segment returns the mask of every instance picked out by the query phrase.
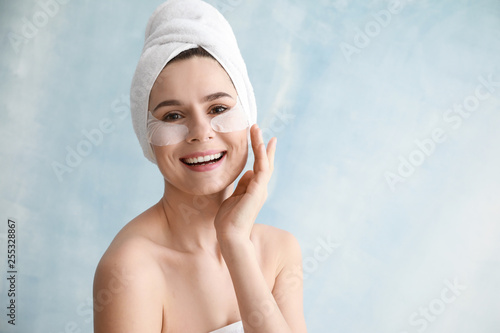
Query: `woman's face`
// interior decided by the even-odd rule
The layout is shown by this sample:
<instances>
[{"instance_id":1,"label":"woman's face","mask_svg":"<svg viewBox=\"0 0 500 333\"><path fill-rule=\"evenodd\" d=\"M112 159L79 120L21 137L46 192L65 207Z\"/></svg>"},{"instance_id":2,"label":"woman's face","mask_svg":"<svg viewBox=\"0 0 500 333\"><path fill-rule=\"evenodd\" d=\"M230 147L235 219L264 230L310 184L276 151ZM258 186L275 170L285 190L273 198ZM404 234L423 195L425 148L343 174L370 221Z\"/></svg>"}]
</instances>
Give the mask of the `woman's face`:
<instances>
[{"instance_id":1,"label":"woman's face","mask_svg":"<svg viewBox=\"0 0 500 333\"><path fill-rule=\"evenodd\" d=\"M248 152L247 135L247 129L226 133L216 132L211 125L211 119L221 112L234 106L237 101L237 93L228 75L218 62L211 58L203 57L193 57L188 59L172 62L163 69L152 88L149 101L149 110L154 113L155 118L174 124L181 124L187 126L188 132L184 140L173 145L159 146L153 145L153 150L155 154L158 166L166 181L168 186L173 186L185 192L196 194L211 194L224 190L233 183L245 166Z\"/></svg>"}]
</instances>

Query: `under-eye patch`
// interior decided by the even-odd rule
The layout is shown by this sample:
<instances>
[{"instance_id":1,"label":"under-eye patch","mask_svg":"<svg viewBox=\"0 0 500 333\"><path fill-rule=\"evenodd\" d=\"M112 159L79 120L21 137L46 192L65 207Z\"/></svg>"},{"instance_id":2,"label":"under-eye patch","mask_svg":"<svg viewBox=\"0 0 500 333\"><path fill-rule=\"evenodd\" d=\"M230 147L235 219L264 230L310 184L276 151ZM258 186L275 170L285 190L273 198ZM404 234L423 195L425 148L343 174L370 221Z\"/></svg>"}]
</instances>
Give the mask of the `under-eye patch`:
<instances>
[{"instance_id":1,"label":"under-eye patch","mask_svg":"<svg viewBox=\"0 0 500 333\"><path fill-rule=\"evenodd\" d=\"M188 126L172 122L161 120L154 117L151 111L148 111L147 128L149 142L154 145L159 146L173 145L185 140L189 132ZM226 133L243 130L249 127L249 123L240 101L239 97L235 106L211 118L210 123L213 130L222 133Z\"/></svg>"}]
</instances>

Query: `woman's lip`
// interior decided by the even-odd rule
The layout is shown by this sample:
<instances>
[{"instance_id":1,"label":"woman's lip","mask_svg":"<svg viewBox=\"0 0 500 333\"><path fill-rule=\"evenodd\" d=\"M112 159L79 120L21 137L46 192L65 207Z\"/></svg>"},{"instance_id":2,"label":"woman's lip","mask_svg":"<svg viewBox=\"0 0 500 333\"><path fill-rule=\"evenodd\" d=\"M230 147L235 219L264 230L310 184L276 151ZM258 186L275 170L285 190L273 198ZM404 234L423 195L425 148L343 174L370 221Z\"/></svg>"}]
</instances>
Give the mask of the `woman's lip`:
<instances>
[{"instance_id":1,"label":"woman's lip","mask_svg":"<svg viewBox=\"0 0 500 333\"><path fill-rule=\"evenodd\" d=\"M191 158L203 156L209 155L213 155L226 152L225 150L209 150L201 152L196 152L191 154L180 157L181 160Z\"/></svg>"},{"instance_id":2,"label":"woman's lip","mask_svg":"<svg viewBox=\"0 0 500 333\"><path fill-rule=\"evenodd\" d=\"M200 165L189 165L185 163L182 163L184 166L193 171L198 172L204 172L213 170L220 166L225 159L227 154L225 152L222 157L217 162Z\"/></svg>"}]
</instances>

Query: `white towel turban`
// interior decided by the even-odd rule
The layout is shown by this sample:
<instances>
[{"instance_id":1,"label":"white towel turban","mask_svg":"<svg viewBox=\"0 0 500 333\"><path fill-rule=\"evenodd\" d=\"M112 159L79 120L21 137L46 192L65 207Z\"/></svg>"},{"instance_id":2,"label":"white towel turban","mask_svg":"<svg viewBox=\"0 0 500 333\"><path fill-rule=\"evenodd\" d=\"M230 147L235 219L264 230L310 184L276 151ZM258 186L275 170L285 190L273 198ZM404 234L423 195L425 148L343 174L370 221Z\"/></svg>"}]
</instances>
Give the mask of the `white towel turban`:
<instances>
[{"instance_id":1,"label":"white towel turban","mask_svg":"<svg viewBox=\"0 0 500 333\"><path fill-rule=\"evenodd\" d=\"M183 51L200 46L210 53L224 68L232 80L250 124L256 123L257 114L255 98L244 61L240 53L232 28L222 15L212 6L200 0L169 0L158 7L153 13L148 22L146 29L144 46L132 81L130 96L133 127L141 145L144 154L151 162L156 163L151 146L147 139L147 116L150 91L156 79L166 64L173 58Z\"/></svg>"}]
</instances>

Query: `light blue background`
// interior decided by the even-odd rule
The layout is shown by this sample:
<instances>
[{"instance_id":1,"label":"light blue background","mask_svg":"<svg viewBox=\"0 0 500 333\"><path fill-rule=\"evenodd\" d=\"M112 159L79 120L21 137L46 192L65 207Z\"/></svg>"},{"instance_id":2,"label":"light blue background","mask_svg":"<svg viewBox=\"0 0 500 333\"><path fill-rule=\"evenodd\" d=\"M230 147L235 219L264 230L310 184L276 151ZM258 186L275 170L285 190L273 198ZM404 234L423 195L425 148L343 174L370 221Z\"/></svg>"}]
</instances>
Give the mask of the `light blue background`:
<instances>
[{"instance_id":1,"label":"light blue background","mask_svg":"<svg viewBox=\"0 0 500 333\"><path fill-rule=\"evenodd\" d=\"M270 188L270 196L259 217L261 221L293 232L301 243L307 277L305 281L305 314L310 333L382 332L386 333L417 332L491 333L500 331L500 224L500 132L500 83L479 91L487 96L466 119L446 110L465 102L472 103L481 78L500 82L500 2L496 0L426 0L400 1L400 10L380 25L373 15L389 8L392 1L316 1L212 0L233 26L256 92L261 127L278 138L276 168ZM94 270L99 259L121 226L156 202L162 194L162 177L155 167L143 157L131 125L128 100L130 82L141 51L146 20L161 1L68 1L44 19L41 3L49 1L18 0L0 3L1 60L0 121L0 190L1 332L54 332L92 332L90 297ZM15 330L6 323L6 233L8 216L18 222L18 310ZM53 163L65 164L67 148L75 149L87 139L81 131L97 129L104 118L114 125L72 170L57 177ZM413 160L417 166L392 187L386 180L387 172L397 175L402 160ZM444 142L434 143L434 150L425 155L415 141L429 140L436 128L444 133ZM22 39L23 27L36 16L42 26L19 46L12 38ZM348 57L341 50L347 43L358 50ZM445 281L465 287L454 295ZM430 307L431 320L418 313ZM329 253L320 245L334 242ZM361 30L370 33L363 40Z\"/></svg>"}]
</instances>

